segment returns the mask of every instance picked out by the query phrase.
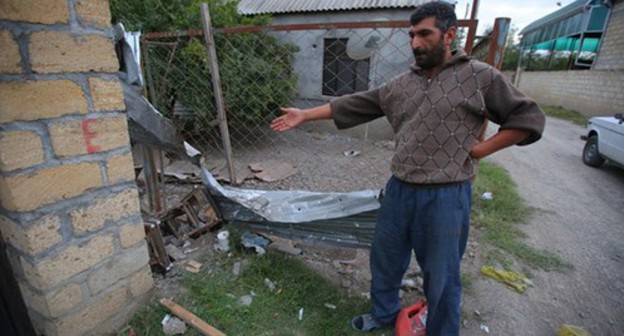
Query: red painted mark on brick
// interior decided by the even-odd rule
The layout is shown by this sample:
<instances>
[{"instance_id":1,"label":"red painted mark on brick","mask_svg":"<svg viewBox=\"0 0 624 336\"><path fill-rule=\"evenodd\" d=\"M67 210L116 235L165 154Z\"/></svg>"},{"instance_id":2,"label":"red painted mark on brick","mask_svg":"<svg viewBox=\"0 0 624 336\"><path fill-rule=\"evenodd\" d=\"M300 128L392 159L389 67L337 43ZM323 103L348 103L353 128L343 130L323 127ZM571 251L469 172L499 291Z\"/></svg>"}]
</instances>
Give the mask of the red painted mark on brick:
<instances>
[{"instance_id":1,"label":"red painted mark on brick","mask_svg":"<svg viewBox=\"0 0 624 336\"><path fill-rule=\"evenodd\" d=\"M92 144L92 140L98 136L98 133L89 129L90 125L99 121L96 119L83 119L82 125L84 141L86 145L87 149L87 153L91 154L100 151L102 147Z\"/></svg>"}]
</instances>

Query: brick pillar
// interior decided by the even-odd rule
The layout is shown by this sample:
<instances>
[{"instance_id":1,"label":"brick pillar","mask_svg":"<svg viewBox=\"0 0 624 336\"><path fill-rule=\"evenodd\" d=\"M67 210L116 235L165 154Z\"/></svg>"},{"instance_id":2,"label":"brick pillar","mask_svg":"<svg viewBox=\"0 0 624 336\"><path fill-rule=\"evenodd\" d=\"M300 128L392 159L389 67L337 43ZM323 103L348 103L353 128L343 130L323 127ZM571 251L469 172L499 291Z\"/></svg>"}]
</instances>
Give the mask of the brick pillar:
<instances>
[{"instance_id":1,"label":"brick pillar","mask_svg":"<svg viewBox=\"0 0 624 336\"><path fill-rule=\"evenodd\" d=\"M146 296L153 285L133 169L122 90L115 73L119 70L113 43L108 0L1 0L0 6L0 230L8 248L8 255L35 329L45 335L79 335L103 332L119 326Z\"/></svg>"}]
</instances>

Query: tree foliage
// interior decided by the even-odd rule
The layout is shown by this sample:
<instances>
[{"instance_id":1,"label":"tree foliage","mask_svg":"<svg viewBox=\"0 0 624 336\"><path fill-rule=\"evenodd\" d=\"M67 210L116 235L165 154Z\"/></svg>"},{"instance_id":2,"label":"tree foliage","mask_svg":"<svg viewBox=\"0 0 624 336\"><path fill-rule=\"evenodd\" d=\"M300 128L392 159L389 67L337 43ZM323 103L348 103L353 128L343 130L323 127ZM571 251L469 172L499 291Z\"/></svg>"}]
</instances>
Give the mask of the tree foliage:
<instances>
[{"instance_id":1,"label":"tree foliage","mask_svg":"<svg viewBox=\"0 0 624 336\"><path fill-rule=\"evenodd\" d=\"M288 99L295 87L297 78L293 71L294 53L298 50L295 45L282 44L274 37L266 33L240 33L234 34L215 34L215 43L226 110L231 127L241 127L259 123L275 113ZM215 126L216 114L209 62L202 38L172 38L162 42L170 42L175 45L175 54L172 47L153 46L146 56L155 84L150 90L155 90L158 97L156 105L164 114L171 116L175 102L192 110L195 116L187 124L196 131L205 131L206 124ZM207 0L111 0L111 11L114 22L122 22L127 30L139 30L143 32L167 32L201 28L200 4ZM261 25L269 22L269 16L244 17L237 13L237 1L225 0L208 0L213 28L229 27L241 25Z\"/></svg>"}]
</instances>

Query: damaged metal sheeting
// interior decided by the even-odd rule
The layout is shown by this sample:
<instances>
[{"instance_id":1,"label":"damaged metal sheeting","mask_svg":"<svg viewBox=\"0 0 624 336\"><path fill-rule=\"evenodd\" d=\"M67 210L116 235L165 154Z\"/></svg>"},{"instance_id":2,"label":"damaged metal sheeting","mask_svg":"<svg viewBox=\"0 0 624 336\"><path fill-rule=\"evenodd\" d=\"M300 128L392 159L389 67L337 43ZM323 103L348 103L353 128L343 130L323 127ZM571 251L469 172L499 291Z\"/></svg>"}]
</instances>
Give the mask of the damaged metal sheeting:
<instances>
[{"instance_id":1,"label":"damaged metal sheeting","mask_svg":"<svg viewBox=\"0 0 624 336\"><path fill-rule=\"evenodd\" d=\"M343 245L362 246L369 246L374 229L376 212L379 207L380 190L367 190L341 193L335 192L328 193L304 191L262 190L244 189L220 186L202 161L202 178L210 194L219 205L223 219L247 223L253 228L291 237L325 241Z\"/></svg>"}]
</instances>

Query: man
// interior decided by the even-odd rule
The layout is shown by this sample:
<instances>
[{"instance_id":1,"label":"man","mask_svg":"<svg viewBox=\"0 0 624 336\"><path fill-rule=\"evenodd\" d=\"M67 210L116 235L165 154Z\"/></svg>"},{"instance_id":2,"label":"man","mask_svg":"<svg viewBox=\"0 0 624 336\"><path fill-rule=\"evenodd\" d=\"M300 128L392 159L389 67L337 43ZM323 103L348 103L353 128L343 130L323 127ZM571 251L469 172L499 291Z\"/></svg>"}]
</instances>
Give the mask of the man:
<instances>
[{"instance_id":1,"label":"man","mask_svg":"<svg viewBox=\"0 0 624 336\"><path fill-rule=\"evenodd\" d=\"M351 321L355 330L370 331L394 323L400 308L398 295L402 278L409 264L412 249L424 275L424 291L428 306L426 332L428 336L459 335L461 289L460 276L460 263L467 242L471 204L471 188L478 160L511 145L527 145L540 139L546 118L535 102L516 89L503 75L491 66L468 58L463 50L451 51L450 47L456 33L457 20L452 5L437 1L418 6L410 17L410 36L415 62L410 71L395 78L379 88L334 99L328 104L310 109L282 108L285 114L275 119L270 126L276 131L287 131L311 120L333 119L339 129L351 127L383 116L387 117L395 133L396 150L391 163L392 176L387 183L379 212L370 255L372 308L370 313L357 316ZM500 125L499 131L484 142L478 139L486 119Z\"/></svg>"}]
</instances>

